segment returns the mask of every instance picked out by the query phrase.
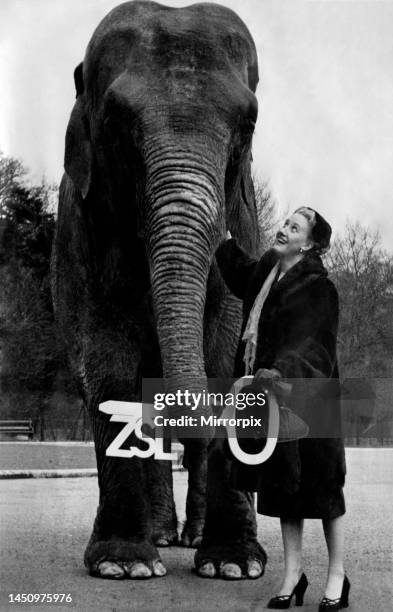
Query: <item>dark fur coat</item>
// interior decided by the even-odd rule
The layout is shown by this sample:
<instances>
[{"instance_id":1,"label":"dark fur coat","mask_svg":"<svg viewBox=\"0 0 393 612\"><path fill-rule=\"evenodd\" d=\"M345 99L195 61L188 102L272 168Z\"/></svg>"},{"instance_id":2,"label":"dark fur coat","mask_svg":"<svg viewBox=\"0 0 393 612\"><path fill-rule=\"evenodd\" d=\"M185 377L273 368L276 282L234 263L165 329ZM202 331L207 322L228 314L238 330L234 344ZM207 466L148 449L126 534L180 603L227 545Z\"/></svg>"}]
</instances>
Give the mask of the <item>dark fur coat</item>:
<instances>
[{"instance_id":1,"label":"dark fur coat","mask_svg":"<svg viewBox=\"0 0 393 612\"><path fill-rule=\"evenodd\" d=\"M277 368L285 378L295 379L289 405L292 410L306 421L310 429L309 437L298 441L279 442L271 458L261 466L247 466L234 460L232 472L234 487L258 491L258 511L263 514L292 518L333 518L346 512L342 489L345 478L345 459L341 431L339 384L336 350L338 319L338 298L336 288L329 278L319 256L306 256L279 280L274 282L265 301L259 321L254 373L260 368ZM258 262L250 258L232 239L223 243L217 251L216 258L226 284L237 297L243 300L243 332L251 309L264 281L278 259L274 250L267 251ZM235 363L235 378L244 375L244 342L240 340Z\"/></svg>"}]
</instances>

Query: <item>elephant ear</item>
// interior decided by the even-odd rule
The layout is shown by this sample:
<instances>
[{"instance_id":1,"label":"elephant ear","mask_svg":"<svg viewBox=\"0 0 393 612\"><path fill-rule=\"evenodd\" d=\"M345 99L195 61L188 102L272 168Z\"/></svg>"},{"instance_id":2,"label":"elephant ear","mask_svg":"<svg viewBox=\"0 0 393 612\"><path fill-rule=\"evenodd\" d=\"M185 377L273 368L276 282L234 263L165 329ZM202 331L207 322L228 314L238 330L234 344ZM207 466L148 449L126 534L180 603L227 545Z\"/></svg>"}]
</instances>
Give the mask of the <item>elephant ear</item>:
<instances>
[{"instance_id":1,"label":"elephant ear","mask_svg":"<svg viewBox=\"0 0 393 612\"><path fill-rule=\"evenodd\" d=\"M248 76L248 81L249 87L252 91L255 94L256 90L259 80L259 75L257 58L255 56L255 59L249 63L247 68Z\"/></svg>"},{"instance_id":2,"label":"elephant ear","mask_svg":"<svg viewBox=\"0 0 393 612\"><path fill-rule=\"evenodd\" d=\"M250 210L254 206L255 198L255 193L254 186L251 174L251 152L248 161L244 164L241 179L241 195L242 199Z\"/></svg>"},{"instance_id":3,"label":"elephant ear","mask_svg":"<svg viewBox=\"0 0 393 612\"><path fill-rule=\"evenodd\" d=\"M87 195L91 184L92 166L92 151L90 139L90 132L87 118L84 109L84 101L82 95L84 91L83 76L83 62L77 66L74 72L74 79L77 97L68 125L66 134L64 167L66 172L82 195L84 200Z\"/></svg>"},{"instance_id":4,"label":"elephant ear","mask_svg":"<svg viewBox=\"0 0 393 612\"><path fill-rule=\"evenodd\" d=\"M92 153L88 123L84 111L82 99L79 97L76 101L70 118L66 133L65 154L64 166L66 172L82 195L83 199L85 199L89 190L91 182L92 166Z\"/></svg>"},{"instance_id":5,"label":"elephant ear","mask_svg":"<svg viewBox=\"0 0 393 612\"><path fill-rule=\"evenodd\" d=\"M75 68L74 73L74 81L76 93L76 97L80 96L79 95L83 94L84 90L83 69L83 62L82 62Z\"/></svg>"}]
</instances>

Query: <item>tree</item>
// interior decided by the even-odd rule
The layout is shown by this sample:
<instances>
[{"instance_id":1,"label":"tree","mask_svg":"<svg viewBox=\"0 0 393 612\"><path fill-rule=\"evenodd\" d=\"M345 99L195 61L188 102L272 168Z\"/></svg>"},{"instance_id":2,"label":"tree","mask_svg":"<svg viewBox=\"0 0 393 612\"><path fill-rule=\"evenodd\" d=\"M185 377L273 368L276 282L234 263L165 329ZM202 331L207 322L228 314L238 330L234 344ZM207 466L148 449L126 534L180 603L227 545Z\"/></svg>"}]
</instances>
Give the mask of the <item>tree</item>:
<instances>
[{"instance_id":1,"label":"tree","mask_svg":"<svg viewBox=\"0 0 393 612\"><path fill-rule=\"evenodd\" d=\"M351 423L358 445L363 436L378 437L382 443L384 438L391 438L391 405L393 358L393 256L382 249L378 233L363 227L358 223L349 223L345 228L343 235L336 238L326 259L330 274L338 290L340 302L340 323L338 337L338 353L341 377L344 382L343 392L344 408L347 422Z\"/></svg>"},{"instance_id":2,"label":"tree","mask_svg":"<svg viewBox=\"0 0 393 612\"><path fill-rule=\"evenodd\" d=\"M9 263L16 260L23 267L31 269L42 281L48 273L55 222L54 213L50 211L50 203L53 187L43 183L39 186L33 186L29 187L16 182L8 191L7 195L3 202L3 226L2 241L0 247L0 263Z\"/></svg>"},{"instance_id":3,"label":"tree","mask_svg":"<svg viewBox=\"0 0 393 612\"><path fill-rule=\"evenodd\" d=\"M59 368L59 350L56 334L50 294L49 272L51 247L55 223L54 213L50 211L50 200L54 189L44 183L38 186L29 186L21 181L26 172L20 162L2 157L0 161L1 209L2 240L0 246L0 281L3 289L0 301L0 336L2 352L2 367L1 376L3 388L12 392L25 391L30 395L29 410L43 414Z\"/></svg>"},{"instance_id":4,"label":"tree","mask_svg":"<svg viewBox=\"0 0 393 612\"><path fill-rule=\"evenodd\" d=\"M0 150L0 219L3 218L6 211L6 203L11 190L17 185L26 174L26 170L20 161L13 158L4 156Z\"/></svg>"},{"instance_id":5,"label":"tree","mask_svg":"<svg viewBox=\"0 0 393 612\"><path fill-rule=\"evenodd\" d=\"M350 223L345 226L344 234L336 238L326 258L326 262L331 276L337 287L340 299L340 314L339 347L340 362L346 375L357 376L367 375L376 377L391 376L393 339L392 316L393 257L382 249L378 233L363 227L358 223Z\"/></svg>"},{"instance_id":6,"label":"tree","mask_svg":"<svg viewBox=\"0 0 393 612\"><path fill-rule=\"evenodd\" d=\"M255 196L257 212L258 223L262 239L265 246L272 243L275 233L277 222L277 205L275 200L273 197L267 181L262 181L254 177L253 181L254 183Z\"/></svg>"}]
</instances>

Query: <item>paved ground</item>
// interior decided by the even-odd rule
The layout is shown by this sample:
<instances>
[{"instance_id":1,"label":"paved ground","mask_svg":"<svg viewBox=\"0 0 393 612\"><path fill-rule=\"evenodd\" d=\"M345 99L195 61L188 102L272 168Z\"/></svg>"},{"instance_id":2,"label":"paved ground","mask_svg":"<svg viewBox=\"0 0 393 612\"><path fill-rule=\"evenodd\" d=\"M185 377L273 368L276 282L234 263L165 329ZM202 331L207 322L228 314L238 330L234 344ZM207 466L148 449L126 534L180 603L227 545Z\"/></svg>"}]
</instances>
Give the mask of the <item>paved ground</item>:
<instances>
[{"instance_id":1,"label":"paved ground","mask_svg":"<svg viewBox=\"0 0 393 612\"><path fill-rule=\"evenodd\" d=\"M52 442L39 442L35 441L27 442L13 442L0 442L0 470L14 470L29 469L33 470L92 468L96 467L95 455L93 443L65 442L60 443Z\"/></svg>"},{"instance_id":2,"label":"paved ground","mask_svg":"<svg viewBox=\"0 0 393 612\"><path fill-rule=\"evenodd\" d=\"M166 578L140 582L124 581L118 582L89 578L82 564L83 552L99 498L96 478L73 478L44 480L0 480L0 567L1 571L0 612L18 609L91 611L116 612L131 611L211 612L215 611L238 612L264 610L266 602L276 589L282 565L281 545L278 520L260 516L258 521L260 536L269 554L269 564L264 578L256 581L227 582L201 579L191 574L193 551L176 548L161 551L169 573ZM391 522L393 499L393 450L362 450L352 449L347 452L348 473L347 493L347 569L352 585L350 610L358 612L382 612L391 610L392 531ZM326 560L321 527L318 521L307 521L305 533L305 568L310 584L303 610L315 610L322 592ZM8 593L71 593L74 602L67 605L26 605L8 604ZM176 498L180 517L184 517L184 503L187 474L178 471L175 475Z\"/></svg>"}]
</instances>

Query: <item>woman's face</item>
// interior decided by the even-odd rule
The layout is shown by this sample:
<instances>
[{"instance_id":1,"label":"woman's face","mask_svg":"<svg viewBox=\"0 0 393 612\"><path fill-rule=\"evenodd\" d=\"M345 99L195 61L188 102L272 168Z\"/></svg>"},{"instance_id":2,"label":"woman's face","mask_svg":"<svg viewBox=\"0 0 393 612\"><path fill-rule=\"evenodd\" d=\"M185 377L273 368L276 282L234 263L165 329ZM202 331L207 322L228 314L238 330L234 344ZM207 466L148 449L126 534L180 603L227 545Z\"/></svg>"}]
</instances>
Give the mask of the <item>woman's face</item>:
<instances>
[{"instance_id":1,"label":"woman's face","mask_svg":"<svg viewBox=\"0 0 393 612\"><path fill-rule=\"evenodd\" d=\"M311 229L310 222L301 213L294 213L288 218L287 218L277 233L273 247L280 257L298 255L302 250L307 251L314 245L311 236Z\"/></svg>"}]
</instances>

